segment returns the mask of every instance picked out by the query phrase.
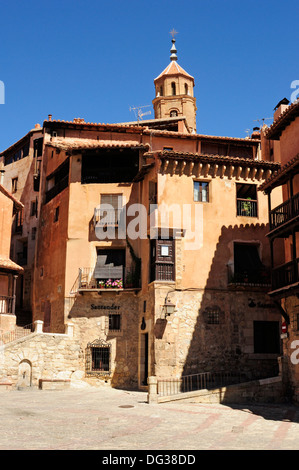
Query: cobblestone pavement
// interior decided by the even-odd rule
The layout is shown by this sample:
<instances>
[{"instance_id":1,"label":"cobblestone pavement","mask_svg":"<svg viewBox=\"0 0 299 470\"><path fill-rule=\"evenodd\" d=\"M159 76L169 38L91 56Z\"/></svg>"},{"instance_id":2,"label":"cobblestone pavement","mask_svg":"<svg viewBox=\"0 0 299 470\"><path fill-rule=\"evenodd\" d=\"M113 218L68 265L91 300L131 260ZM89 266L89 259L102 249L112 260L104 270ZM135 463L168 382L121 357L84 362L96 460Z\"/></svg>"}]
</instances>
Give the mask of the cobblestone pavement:
<instances>
[{"instance_id":1,"label":"cobblestone pavement","mask_svg":"<svg viewBox=\"0 0 299 470\"><path fill-rule=\"evenodd\" d=\"M291 405L224 405L185 403L181 401L155 405L146 404L146 392L132 392L102 387L104 388L72 389L61 391L45 391L37 390L0 392L0 450L155 450L159 451L168 450L299 450L299 408Z\"/></svg>"}]
</instances>

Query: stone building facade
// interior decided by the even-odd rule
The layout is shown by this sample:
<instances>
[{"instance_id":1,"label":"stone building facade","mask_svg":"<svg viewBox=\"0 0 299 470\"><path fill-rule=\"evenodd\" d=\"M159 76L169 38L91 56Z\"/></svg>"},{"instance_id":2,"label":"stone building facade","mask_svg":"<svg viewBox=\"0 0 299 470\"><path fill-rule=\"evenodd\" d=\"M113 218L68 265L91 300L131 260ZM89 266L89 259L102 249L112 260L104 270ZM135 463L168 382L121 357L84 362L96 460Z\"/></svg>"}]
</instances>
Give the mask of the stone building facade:
<instances>
[{"instance_id":1,"label":"stone building facade","mask_svg":"<svg viewBox=\"0 0 299 470\"><path fill-rule=\"evenodd\" d=\"M62 121L48 117L42 128L42 152L38 193L39 209L35 248L32 311L33 321L44 321L44 331L62 335L69 320L74 324L74 337L84 354L81 366L87 380L103 380L119 387L146 388L148 376L174 377L212 370L241 370L248 378L276 375L281 351L280 337L280 311L268 296L271 253L266 238L268 219L268 199L256 188L281 167L279 163L263 158L260 132L255 132L247 139L196 134L196 107L193 89L195 80L177 64L176 52L170 64L155 82L155 119L133 123L111 124L88 123L81 119ZM279 190L274 199L278 205L282 200Z\"/></svg>"}]
</instances>

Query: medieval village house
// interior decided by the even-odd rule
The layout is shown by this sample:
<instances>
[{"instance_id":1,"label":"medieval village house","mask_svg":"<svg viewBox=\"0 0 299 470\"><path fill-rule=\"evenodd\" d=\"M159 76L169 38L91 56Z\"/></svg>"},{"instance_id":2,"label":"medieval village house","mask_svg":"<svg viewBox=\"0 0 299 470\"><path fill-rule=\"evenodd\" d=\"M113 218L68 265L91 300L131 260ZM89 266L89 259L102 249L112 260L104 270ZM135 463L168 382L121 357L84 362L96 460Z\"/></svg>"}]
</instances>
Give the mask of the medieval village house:
<instances>
[{"instance_id":1,"label":"medieval village house","mask_svg":"<svg viewBox=\"0 0 299 470\"><path fill-rule=\"evenodd\" d=\"M78 119L71 121L54 120L50 114L42 126L38 153L32 155L38 162L38 172L30 176L31 180L38 174L37 200L35 217L34 258L31 301L32 322L42 321L44 331L63 335L67 324L72 322L74 339L80 350L73 367L68 363L68 378L79 369L86 380L102 379L118 387L146 387L148 377L168 378L208 371L235 371L247 378L270 377L278 373L278 357L282 354L280 336L281 312L268 295L270 286L271 250L266 237L268 231L268 199L258 187L279 170L281 164L263 152L263 136L258 130L248 138L240 138L200 135L196 128L196 100L194 96L194 78L178 65L174 39L170 63L155 80L154 119L122 124L97 124ZM11 186L11 168L28 161L28 174L31 160L10 161L15 149L10 148L0 154L4 165L4 186ZM33 192L23 192L21 199L26 207L31 206ZM281 190L273 194L273 204L278 205L282 202ZM56 364L52 370L63 372ZM278 249L283 261L284 249ZM36 380L44 378L35 373Z\"/></svg>"}]
</instances>

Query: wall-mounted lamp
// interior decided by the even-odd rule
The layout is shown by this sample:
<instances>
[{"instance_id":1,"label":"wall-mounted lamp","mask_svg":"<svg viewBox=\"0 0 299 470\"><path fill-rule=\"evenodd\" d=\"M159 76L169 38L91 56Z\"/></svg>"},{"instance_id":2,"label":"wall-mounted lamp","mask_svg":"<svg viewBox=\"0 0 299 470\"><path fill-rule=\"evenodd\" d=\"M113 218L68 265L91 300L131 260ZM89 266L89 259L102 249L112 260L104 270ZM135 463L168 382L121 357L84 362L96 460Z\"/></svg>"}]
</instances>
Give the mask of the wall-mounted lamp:
<instances>
[{"instance_id":1,"label":"wall-mounted lamp","mask_svg":"<svg viewBox=\"0 0 299 470\"><path fill-rule=\"evenodd\" d=\"M166 320L168 315L169 316L173 314L175 309L175 304L174 304L169 300L171 299L166 300L165 298L165 302L163 306L162 307L162 312L164 315L164 316Z\"/></svg>"}]
</instances>

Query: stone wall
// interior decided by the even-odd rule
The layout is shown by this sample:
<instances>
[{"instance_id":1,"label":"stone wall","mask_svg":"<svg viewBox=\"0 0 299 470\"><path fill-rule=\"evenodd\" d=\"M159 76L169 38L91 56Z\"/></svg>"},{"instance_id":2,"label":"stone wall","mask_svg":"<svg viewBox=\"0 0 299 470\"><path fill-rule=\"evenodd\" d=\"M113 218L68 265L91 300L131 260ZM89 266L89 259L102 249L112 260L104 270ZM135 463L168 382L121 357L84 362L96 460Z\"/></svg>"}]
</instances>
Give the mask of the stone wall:
<instances>
[{"instance_id":1,"label":"stone wall","mask_svg":"<svg viewBox=\"0 0 299 470\"><path fill-rule=\"evenodd\" d=\"M7 380L11 382L13 387L20 388L31 387L39 387L42 380L58 381L82 379L84 375L83 360L83 353L79 341L75 339L69 334L58 334L44 333L38 331L19 339L5 345L0 346L0 381Z\"/></svg>"},{"instance_id":2,"label":"stone wall","mask_svg":"<svg viewBox=\"0 0 299 470\"><path fill-rule=\"evenodd\" d=\"M160 377L175 377L208 371L241 371L248 374L248 379L274 376L278 373L277 358L280 354L257 354L254 349L254 321L275 321L279 324L281 318L280 313L264 292L246 290L234 291L196 290L176 291L170 286L157 285L155 291L155 359L156 365L155 376ZM166 319L161 319L161 307L167 294L170 300L176 305L175 312Z\"/></svg>"},{"instance_id":3,"label":"stone wall","mask_svg":"<svg viewBox=\"0 0 299 470\"><path fill-rule=\"evenodd\" d=\"M134 388L138 387L138 366L139 346L138 323L139 325L138 304L139 301L134 292L110 292L106 291L100 295L96 292L86 292L82 295L76 297L69 312L68 317L74 325L74 336L81 345L84 353L89 343L96 341L103 341L110 346L110 373L105 378L111 385L119 387ZM114 330L109 328L109 314L115 314L120 315L120 330ZM95 371L94 377L98 376Z\"/></svg>"}]
</instances>

